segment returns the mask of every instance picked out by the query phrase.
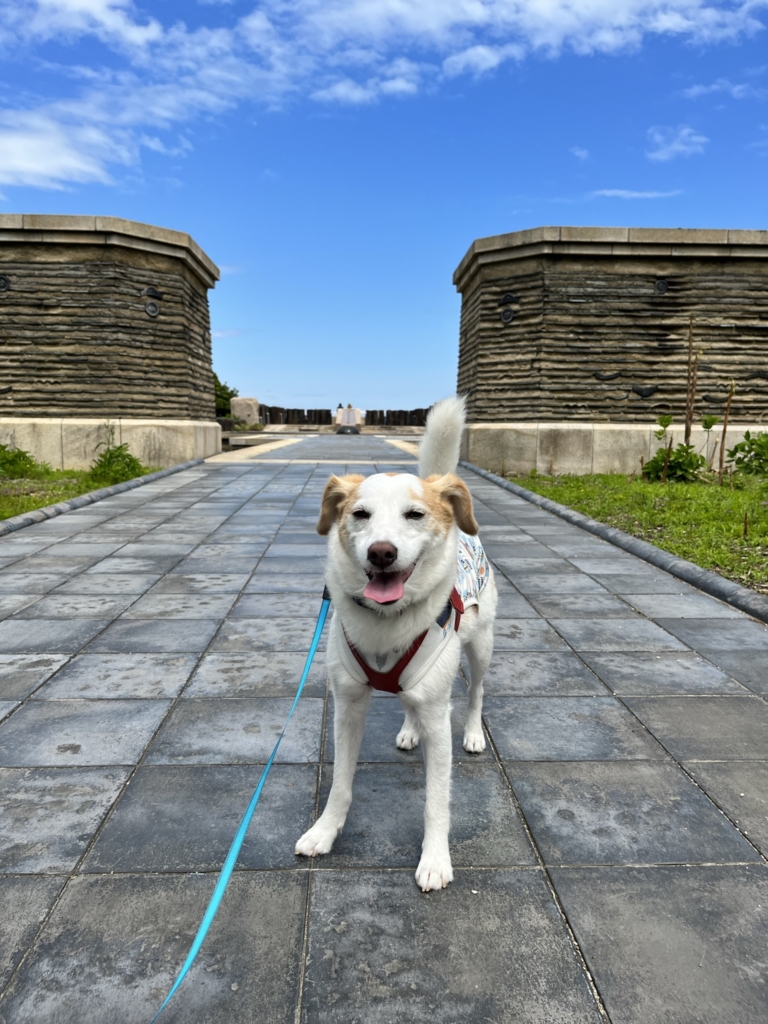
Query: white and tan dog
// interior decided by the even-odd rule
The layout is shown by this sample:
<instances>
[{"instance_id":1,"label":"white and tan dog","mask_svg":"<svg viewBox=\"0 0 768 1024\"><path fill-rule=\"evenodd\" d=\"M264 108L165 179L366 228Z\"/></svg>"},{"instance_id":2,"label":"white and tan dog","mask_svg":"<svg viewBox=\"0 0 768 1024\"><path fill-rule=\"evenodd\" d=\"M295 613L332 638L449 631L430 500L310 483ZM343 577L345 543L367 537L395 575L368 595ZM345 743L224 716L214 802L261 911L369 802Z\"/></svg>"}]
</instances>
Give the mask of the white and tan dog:
<instances>
[{"instance_id":1,"label":"white and tan dog","mask_svg":"<svg viewBox=\"0 0 768 1024\"><path fill-rule=\"evenodd\" d=\"M471 670L464 749L476 753L486 748L481 719L483 677L491 658L497 597L491 571L479 544L470 493L455 472L465 416L463 399L449 398L433 407L419 451L419 478L407 473L330 477L323 496L318 532L329 537L327 581L334 609L326 656L334 700L335 767L331 790L323 814L296 844L296 854L315 856L328 853L344 824L351 801L353 780L372 686L397 692L405 709L405 721L396 741L398 748L411 749L423 742L426 770L425 834L415 880L425 892L447 886L453 877L448 841L451 761L450 695L464 645Z\"/></svg>"}]
</instances>

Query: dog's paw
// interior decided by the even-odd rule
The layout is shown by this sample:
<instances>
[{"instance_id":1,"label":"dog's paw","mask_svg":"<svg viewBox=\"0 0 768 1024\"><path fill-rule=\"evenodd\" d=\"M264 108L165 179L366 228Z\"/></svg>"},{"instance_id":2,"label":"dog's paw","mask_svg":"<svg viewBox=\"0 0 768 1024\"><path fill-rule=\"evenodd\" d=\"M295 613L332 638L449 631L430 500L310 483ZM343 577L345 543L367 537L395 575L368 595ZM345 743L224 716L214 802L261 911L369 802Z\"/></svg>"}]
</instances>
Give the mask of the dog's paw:
<instances>
[{"instance_id":1,"label":"dog's paw","mask_svg":"<svg viewBox=\"0 0 768 1024\"><path fill-rule=\"evenodd\" d=\"M327 854L331 849L338 833L337 829L328 827L319 821L299 839L295 847L295 855L313 857Z\"/></svg>"},{"instance_id":2,"label":"dog's paw","mask_svg":"<svg viewBox=\"0 0 768 1024\"><path fill-rule=\"evenodd\" d=\"M468 752L475 753L480 753L486 749L486 740L482 728L474 730L467 728L464 734L463 745L464 749Z\"/></svg>"},{"instance_id":3,"label":"dog's paw","mask_svg":"<svg viewBox=\"0 0 768 1024\"><path fill-rule=\"evenodd\" d=\"M411 750L417 748L419 741L419 734L414 728L404 725L396 737L396 746L402 750Z\"/></svg>"},{"instance_id":4,"label":"dog's paw","mask_svg":"<svg viewBox=\"0 0 768 1024\"><path fill-rule=\"evenodd\" d=\"M425 892L438 890L447 886L453 879L453 874L450 855L447 849L441 853L437 853L425 851L422 856L416 871L415 878L418 885Z\"/></svg>"}]
</instances>

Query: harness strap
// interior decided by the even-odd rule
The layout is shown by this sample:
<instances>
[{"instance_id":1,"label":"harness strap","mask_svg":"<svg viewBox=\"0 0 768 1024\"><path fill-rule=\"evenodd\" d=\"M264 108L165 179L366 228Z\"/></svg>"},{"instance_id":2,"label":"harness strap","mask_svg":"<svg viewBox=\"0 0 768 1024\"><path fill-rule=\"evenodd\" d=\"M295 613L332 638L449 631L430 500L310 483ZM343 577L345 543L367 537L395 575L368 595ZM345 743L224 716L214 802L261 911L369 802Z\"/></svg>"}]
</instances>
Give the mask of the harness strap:
<instances>
[{"instance_id":1,"label":"harness strap","mask_svg":"<svg viewBox=\"0 0 768 1024\"><path fill-rule=\"evenodd\" d=\"M400 691L399 679L407 666L417 653L428 634L428 630L417 637L401 659L387 673L382 673L372 668L366 663L357 650L347 639L348 646L365 674L369 685L375 689L395 694Z\"/></svg>"},{"instance_id":2,"label":"harness strap","mask_svg":"<svg viewBox=\"0 0 768 1024\"><path fill-rule=\"evenodd\" d=\"M344 632L345 639L351 652L364 672L368 683L372 688L393 694L400 692L399 680L405 669L418 652L430 631L426 630L416 638L402 657L388 672L382 673L370 667L357 650L349 641ZM458 632L462 614L464 613L464 605L455 587L454 587L444 610L438 618L437 623L443 628L447 622L453 607L455 613L454 631Z\"/></svg>"}]
</instances>

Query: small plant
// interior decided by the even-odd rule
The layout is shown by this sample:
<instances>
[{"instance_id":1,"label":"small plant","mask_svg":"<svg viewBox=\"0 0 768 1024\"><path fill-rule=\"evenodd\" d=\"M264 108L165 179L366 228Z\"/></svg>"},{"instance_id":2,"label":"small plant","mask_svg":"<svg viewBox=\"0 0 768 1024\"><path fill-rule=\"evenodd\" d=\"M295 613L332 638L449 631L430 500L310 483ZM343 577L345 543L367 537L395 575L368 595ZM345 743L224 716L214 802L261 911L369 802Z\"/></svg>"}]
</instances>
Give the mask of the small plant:
<instances>
[{"instance_id":1,"label":"small plant","mask_svg":"<svg viewBox=\"0 0 768 1024\"><path fill-rule=\"evenodd\" d=\"M50 474L51 470L49 464L37 462L29 453L22 449L10 448L6 445L0 443L0 475L9 479L36 478Z\"/></svg>"},{"instance_id":2,"label":"small plant","mask_svg":"<svg viewBox=\"0 0 768 1024\"><path fill-rule=\"evenodd\" d=\"M656 454L643 467L642 471L645 478L651 482L661 482L670 481L691 483L701 479L701 472L705 468L706 462L703 456L697 453L691 445L681 443L673 450L669 447L663 447L657 450Z\"/></svg>"},{"instance_id":3,"label":"small plant","mask_svg":"<svg viewBox=\"0 0 768 1024\"><path fill-rule=\"evenodd\" d=\"M107 441L99 444L97 448L105 448L95 460L90 469L90 477L93 483L102 486L108 486L130 480L147 473L148 469L133 455L129 451L127 442L120 445L114 445L114 431L113 427L107 427L108 436Z\"/></svg>"},{"instance_id":4,"label":"small plant","mask_svg":"<svg viewBox=\"0 0 768 1024\"><path fill-rule=\"evenodd\" d=\"M654 436L660 440L664 439L667 430L673 421L673 416L669 415L663 415L658 417L657 422L660 428L659 430L654 431Z\"/></svg>"},{"instance_id":5,"label":"small plant","mask_svg":"<svg viewBox=\"0 0 768 1024\"><path fill-rule=\"evenodd\" d=\"M768 475L768 433L760 433L755 436L751 435L750 431L745 431L744 440L727 451L728 459L732 461L736 469L746 474L755 475Z\"/></svg>"},{"instance_id":6,"label":"small plant","mask_svg":"<svg viewBox=\"0 0 768 1024\"><path fill-rule=\"evenodd\" d=\"M720 417L706 414L702 418L702 427L708 434L720 421Z\"/></svg>"},{"instance_id":7,"label":"small plant","mask_svg":"<svg viewBox=\"0 0 768 1024\"><path fill-rule=\"evenodd\" d=\"M231 416L231 399L238 396L239 392L236 388L231 388L225 383L219 380L218 376L214 372L214 385L215 395L216 417L227 418Z\"/></svg>"}]
</instances>

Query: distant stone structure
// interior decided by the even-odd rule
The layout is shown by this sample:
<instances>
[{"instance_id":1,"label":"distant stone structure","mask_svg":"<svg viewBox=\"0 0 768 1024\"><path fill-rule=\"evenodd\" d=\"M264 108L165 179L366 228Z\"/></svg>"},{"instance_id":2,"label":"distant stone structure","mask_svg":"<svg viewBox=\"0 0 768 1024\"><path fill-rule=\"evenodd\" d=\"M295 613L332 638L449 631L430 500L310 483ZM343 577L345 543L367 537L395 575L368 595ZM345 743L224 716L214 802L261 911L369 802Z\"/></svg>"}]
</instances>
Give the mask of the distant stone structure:
<instances>
[{"instance_id":1,"label":"distant stone structure","mask_svg":"<svg viewBox=\"0 0 768 1024\"><path fill-rule=\"evenodd\" d=\"M110 421L118 442L128 440L132 452L149 465L167 465L220 452L220 429L215 420L208 291L220 277L217 267L187 234L116 218L0 214L0 441L22 447L55 466L76 467L91 464L96 444L105 438L105 422Z\"/></svg>"},{"instance_id":2,"label":"distant stone structure","mask_svg":"<svg viewBox=\"0 0 768 1024\"><path fill-rule=\"evenodd\" d=\"M682 419L685 405L688 330L692 317L694 350L700 353L696 416L706 413L722 416L731 380L737 383L730 418L734 424L759 424L768 419L768 231L543 227L475 240L454 274L454 284L462 296L459 356L458 391L469 391L468 414L475 427L513 428L518 440L508 448L509 458L522 468L577 465L595 467L595 453L602 444L608 461L598 459L601 468L636 468L639 457L655 447L647 428L663 413ZM558 430L571 440L582 435L584 441L578 458L565 457ZM501 435L489 441L498 466ZM614 427L604 441L597 439L603 425ZM629 439L632 432L644 438L641 449ZM538 435L549 437L542 450Z\"/></svg>"},{"instance_id":3,"label":"distant stone structure","mask_svg":"<svg viewBox=\"0 0 768 1024\"><path fill-rule=\"evenodd\" d=\"M233 419L240 420L250 426L260 422L260 405L258 399L238 396L231 399L231 413Z\"/></svg>"}]
</instances>

